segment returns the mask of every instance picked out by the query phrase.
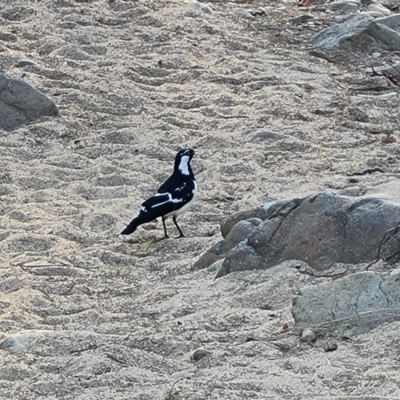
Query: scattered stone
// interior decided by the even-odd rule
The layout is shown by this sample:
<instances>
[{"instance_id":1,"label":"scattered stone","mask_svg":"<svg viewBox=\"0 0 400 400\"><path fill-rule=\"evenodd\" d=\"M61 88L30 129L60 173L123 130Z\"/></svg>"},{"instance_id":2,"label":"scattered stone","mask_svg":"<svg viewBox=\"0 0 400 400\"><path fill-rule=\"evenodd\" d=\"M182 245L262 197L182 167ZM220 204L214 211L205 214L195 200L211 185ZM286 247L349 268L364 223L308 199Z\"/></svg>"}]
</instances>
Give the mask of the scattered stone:
<instances>
[{"instance_id":1,"label":"scattered stone","mask_svg":"<svg viewBox=\"0 0 400 400\"><path fill-rule=\"evenodd\" d=\"M197 362L205 357L210 356L211 354L210 352L203 349L198 349L194 351L191 357L191 359L195 362Z\"/></svg>"},{"instance_id":2,"label":"scattered stone","mask_svg":"<svg viewBox=\"0 0 400 400\"><path fill-rule=\"evenodd\" d=\"M11 239L9 244L12 250L18 252L40 252L49 250L52 246L52 241L48 238L26 236L22 236Z\"/></svg>"},{"instance_id":3,"label":"scattered stone","mask_svg":"<svg viewBox=\"0 0 400 400\"><path fill-rule=\"evenodd\" d=\"M316 333L311 329L307 328L302 331L301 337L301 341L311 344L315 342L316 340Z\"/></svg>"},{"instance_id":4,"label":"scattered stone","mask_svg":"<svg viewBox=\"0 0 400 400\"><path fill-rule=\"evenodd\" d=\"M250 137L252 141L259 140L267 140L276 141L285 139L287 136L284 134L278 132L266 130L262 128L252 128L245 131L244 134L249 136Z\"/></svg>"},{"instance_id":5,"label":"scattered stone","mask_svg":"<svg viewBox=\"0 0 400 400\"><path fill-rule=\"evenodd\" d=\"M5 338L0 344L0 349L2 350L6 350L11 352L15 352L26 349L29 343L30 336L29 331L22 331L24 332L20 332L12 334Z\"/></svg>"},{"instance_id":6,"label":"scattered stone","mask_svg":"<svg viewBox=\"0 0 400 400\"><path fill-rule=\"evenodd\" d=\"M329 352L336 351L338 347L337 343L333 341L328 341L324 343L323 347L325 352Z\"/></svg>"},{"instance_id":7,"label":"scattered stone","mask_svg":"<svg viewBox=\"0 0 400 400\"><path fill-rule=\"evenodd\" d=\"M17 36L11 33L5 32L0 32L0 41L9 42L16 42L18 40Z\"/></svg>"},{"instance_id":8,"label":"scattered stone","mask_svg":"<svg viewBox=\"0 0 400 400\"><path fill-rule=\"evenodd\" d=\"M296 327L301 328L315 327L349 336L368 332L381 324L400 320L400 270L395 270L391 273L385 273L363 272L352 274L331 282L305 287L294 297L292 311Z\"/></svg>"},{"instance_id":9,"label":"scattered stone","mask_svg":"<svg viewBox=\"0 0 400 400\"><path fill-rule=\"evenodd\" d=\"M239 18L252 19L253 17L253 16L250 12L250 11L243 8L236 8L233 10L233 14L237 17Z\"/></svg>"},{"instance_id":10,"label":"scattered stone","mask_svg":"<svg viewBox=\"0 0 400 400\"><path fill-rule=\"evenodd\" d=\"M372 70L372 68L368 68L365 70L369 73L371 73L374 71L382 75L390 75L395 77L398 76L400 77L400 62L397 63L391 66L387 65L376 67Z\"/></svg>"},{"instance_id":11,"label":"scattered stone","mask_svg":"<svg viewBox=\"0 0 400 400\"><path fill-rule=\"evenodd\" d=\"M314 17L308 14L302 14L302 15L290 18L289 18L288 22L292 23L293 24L302 24L307 22L310 20L314 19Z\"/></svg>"},{"instance_id":12,"label":"scattered stone","mask_svg":"<svg viewBox=\"0 0 400 400\"><path fill-rule=\"evenodd\" d=\"M198 0L193 0L192 3L193 7L196 8L196 9L206 13L212 13L213 11L213 9L207 4L200 2L196 1Z\"/></svg>"},{"instance_id":13,"label":"scattered stone","mask_svg":"<svg viewBox=\"0 0 400 400\"><path fill-rule=\"evenodd\" d=\"M334 25L320 32L311 39L311 43L316 46L329 49L334 49L341 48L350 50L357 49L367 50L372 47L392 51L400 50L400 35L395 31L383 24L376 22L372 16L365 13L354 13L347 16Z\"/></svg>"},{"instance_id":14,"label":"scattered stone","mask_svg":"<svg viewBox=\"0 0 400 400\"><path fill-rule=\"evenodd\" d=\"M0 128L7 130L12 130L19 126L33 121L43 116L54 116L58 115L58 110L56 106L51 100L38 90L22 79L15 77L9 79L4 75L0 73Z\"/></svg>"},{"instance_id":15,"label":"scattered stone","mask_svg":"<svg viewBox=\"0 0 400 400\"><path fill-rule=\"evenodd\" d=\"M391 11L387 8L379 4L370 4L367 9L368 11L373 12L377 12L385 16L389 16L391 15Z\"/></svg>"},{"instance_id":16,"label":"scattered stone","mask_svg":"<svg viewBox=\"0 0 400 400\"><path fill-rule=\"evenodd\" d=\"M360 7L360 3L359 1L349 0L339 0L332 3L331 2L330 7L329 7L331 11L356 11Z\"/></svg>"},{"instance_id":17,"label":"scattered stone","mask_svg":"<svg viewBox=\"0 0 400 400\"><path fill-rule=\"evenodd\" d=\"M22 67L35 65L36 64L32 61L28 59L23 59L19 61L18 61L15 66L19 68Z\"/></svg>"},{"instance_id":18,"label":"scattered stone","mask_svg":"<svg viewBox=\"0 0 400 400\"><path fill-rule=\"evenodd\" d=\"M374 98L373 99L384 101L389 101L398 98L398 93L396 92L388 92L390 93L386 93L379 95L364 95L360 94L356 97Z\"/></svg>"},{"instance_id":19,"label":"scattered stone","mask_svg":"<svg viewBox=\"0 0 400 400\"><path fill-rule=\"evenodd\" d=\"M17 277L13 277L8 279L1 282L0 285L0 292L7 294L20 290L24 285L22 280L21 280Z\"/></svg>"}]
</instances>

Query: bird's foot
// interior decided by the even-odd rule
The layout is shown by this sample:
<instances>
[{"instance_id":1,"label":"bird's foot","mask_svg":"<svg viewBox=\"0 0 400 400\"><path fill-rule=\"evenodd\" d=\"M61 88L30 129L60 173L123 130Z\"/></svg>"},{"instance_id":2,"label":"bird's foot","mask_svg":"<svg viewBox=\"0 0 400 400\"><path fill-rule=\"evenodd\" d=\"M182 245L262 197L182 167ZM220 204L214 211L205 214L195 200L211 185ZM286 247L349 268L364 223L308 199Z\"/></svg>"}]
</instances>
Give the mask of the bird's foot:
<instances>
[{"instance_id":1,"label":"bird's foot","mask_svg":"<svg viewBox=\"0 0 400 400\"><path fill-rule=\"evenodd\" d=\"M185 238L186 237L182 234L180 234L180 235L174 238L175 239Z\"/></svg>"},{"instance_id":2,"label":"bird's foot","mask_svg":"<svg viewBox=\"0 0 400 400\"><path fill-rule=\"evenodd\" d=\"M129 235L119 234L118 236L121 241L126 242L130 242L131 238L130 239Z\"/></svg>"}]
</instances>

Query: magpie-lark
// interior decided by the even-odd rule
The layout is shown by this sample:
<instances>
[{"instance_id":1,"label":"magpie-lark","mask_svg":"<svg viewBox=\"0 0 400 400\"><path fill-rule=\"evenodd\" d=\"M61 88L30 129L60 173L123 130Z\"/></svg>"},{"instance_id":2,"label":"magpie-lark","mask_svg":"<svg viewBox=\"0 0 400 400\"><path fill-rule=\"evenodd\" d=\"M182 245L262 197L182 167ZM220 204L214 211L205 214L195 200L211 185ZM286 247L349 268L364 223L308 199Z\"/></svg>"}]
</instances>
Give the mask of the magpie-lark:
<instances>
[{"instance_id":1,"label":"magpie-lark","mask_svg":"<svg viewBox=\"0 0 400 400\"><path fill-rule=\"evenodd\" d=\"M124 240L137 229L137 227L161 217L165 235L161 240L169 237L167 233L165 220L171 215L175 225L179 232L178 238L185 237L177 222L177 217L188 209L193 203L197 194L197 186L190 164L190 162L194 154L193 149L181 149L177 154L175 159L174 170L171 176L164 182L153 196L141 204L139 213L120 234L120 238Z\"/></svg>"}]
</instances>

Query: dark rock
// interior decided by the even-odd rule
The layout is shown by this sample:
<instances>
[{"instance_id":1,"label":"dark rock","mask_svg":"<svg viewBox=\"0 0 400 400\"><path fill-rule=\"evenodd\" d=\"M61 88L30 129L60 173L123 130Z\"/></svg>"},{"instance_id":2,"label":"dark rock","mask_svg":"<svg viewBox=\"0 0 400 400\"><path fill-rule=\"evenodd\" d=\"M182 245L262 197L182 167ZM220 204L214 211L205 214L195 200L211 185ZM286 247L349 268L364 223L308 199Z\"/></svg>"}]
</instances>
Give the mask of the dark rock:
<instances>
[{"instance_id":1,"label":"dark rock","mask_svg":"<svg viewBox=\"0 0 400 400\"><path fill-rule=\"evenodd\" d=\"M19 126L33 121L43 116L54 116L58 115L58 110L55 104L46 96L28 83L18 77L8 78L4 75L0 73L0 128L7 130L11 130Z\"/></svg>"},{"instance_id":2,"label":"dark rock","mask_svg":"<svg viewBox=\"0 0 400 400\"><path fill-rule=\"evenodd\" d=\"M391 273L382 273L366 272L356 273L328 283L305 287L294 297L292 311L296 327L301 328L311 327L321 329L325 331L335 331L343 335L349 336L367 332L384 323L400 320L400 270L395 270Z\"/></svg>"},{"instance_id":3,"label":"dark rock","mask_svg":"<svg viewBox=\"0 0 400 400\"><path fill-rule=\"evenodd\" d=\"M32 61L28 59L23 59L19 61L18 61L15 66L19 68L22 67L35 65L36 64Z\"/></svg>"},{"instance_id":4,"label":"dark rock","mask_svg":"<svg viewBox=\"0 0 400 400\"><path fill-rule=\"evenodd\" d=\"M325 352L329 352L337 350L338 346L337 343L329 340L330 341L325 342L323 346Z\"/></svg>"},{"instance_id":5,"label":"dark rock","mask_svg":"<svg viewBox=\"0 0 400 400\"><path fill-rule=\"evenodd\" d=\"M392 51L400 50L400 35L395 31L391 29L386 25L378 23L371 15L366 14L355 13L347 16L334 25L320 32L310 40L313 45L329 49L343 48L346 49L359 49L366 50L372 47Z\"/></svg>"},{"instance_id":6,"label":"dark rock","mask_svg":"<svg viewBox=\"0 0 400 400\"><path fill-rule=\"evenodd\" d=\"M194 351L191 358L192 358L193 361L196 362L204 358L205 357L210 356L211 353L210 352L203 349L198 349Z\"/></svg>"}]
</instances>

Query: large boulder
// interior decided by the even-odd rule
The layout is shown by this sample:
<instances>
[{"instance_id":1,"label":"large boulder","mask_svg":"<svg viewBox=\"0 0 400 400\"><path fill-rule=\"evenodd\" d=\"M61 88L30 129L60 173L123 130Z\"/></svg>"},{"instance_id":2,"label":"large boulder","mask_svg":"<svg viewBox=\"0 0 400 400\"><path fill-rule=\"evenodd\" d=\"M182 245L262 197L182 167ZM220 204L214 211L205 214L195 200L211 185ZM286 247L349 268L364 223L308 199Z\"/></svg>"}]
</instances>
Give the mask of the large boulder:
<instances>
[{"instance_id":1,"label":"large boulder","mask_svg":"<svg viewBox=\"0 0 400 400\"><path fill-rule=\"evenodd\" d=\"M390 273L363 272L350 275L332 282L305 287L294 297L292 312L297 328L312 328L324 331L334 331L347 336L368 332L381 324L400 320L400 270L394 270Z\"/></svg>"},{"instance_id":2,"label":"large boulder","mask_svg":"<svg viewBox=\"0 0 400 400\"><path fill-rule=\"evenodd\" d=\"M0 128L7 130L12 130L19 126L33 121L43 116L54 116L58 115L58 110L55 104L48 97L25 81L19 77L8 78L4 75L0 73Z\"/></svg>"},{"instance_id":3,"label":"large boulder","mask_svg":"<svg viewBox=\"0 0 400 400\"><path fill-rule=\"evenodd\" d=\"M374 261L377 257L387 260L395 261L394 255L400 251L400 227L396 228L400 221L400 181L396 180L389 183L368 189L357 188L339 192L328 191L292 199L270 203L268 208L264 208L265 216L264 220L254 218L238 223L230 230L225 240L219 243L214 250L214 256L206 260L196 268L205 268L218 259L226 258L216 276L219 277L235 271L269 268L287 260L302 260L317 271L327 270L335 263L355 264Z\"/></svg>"},{"instance_id":4,"label":"large boulder","mask_svg":"<svg viewBox=\"0 0 400 400\"><path fill-rule=\"evenodd\" d=\"M341 48L350 50L355 49L367 50L373 47L391 51L395 51L400 50L400 34L389 27L395 25L395 21L382 18L381 23L370 15L366 13L354 13L347 16L332 26L316 34L311 40L312 45L328 49L336 49Z\"/></svg>"}]
</instances>

